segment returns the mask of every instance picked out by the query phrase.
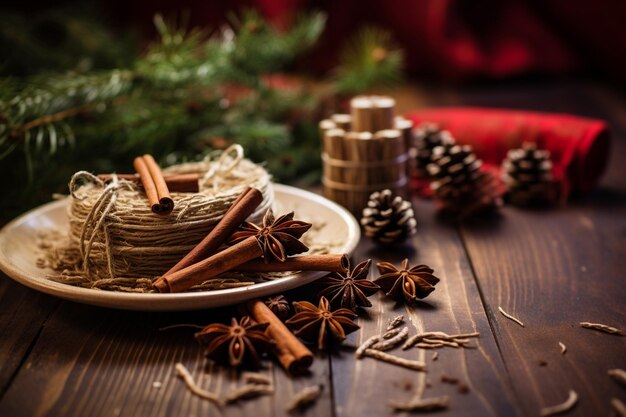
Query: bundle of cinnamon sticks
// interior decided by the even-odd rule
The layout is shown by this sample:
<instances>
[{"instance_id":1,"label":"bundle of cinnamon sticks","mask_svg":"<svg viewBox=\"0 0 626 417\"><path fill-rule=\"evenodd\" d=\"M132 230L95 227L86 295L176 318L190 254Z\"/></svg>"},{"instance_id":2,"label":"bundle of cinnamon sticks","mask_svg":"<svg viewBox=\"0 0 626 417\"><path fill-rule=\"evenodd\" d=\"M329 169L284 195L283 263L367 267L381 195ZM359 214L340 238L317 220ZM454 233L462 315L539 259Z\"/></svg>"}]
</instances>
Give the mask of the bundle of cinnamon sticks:
<instances>
[{"instance_id":1,"label":"bundle of cinnamon sticks","mask_svg":"<svg viewBox=\"0 0 626 417\"><path fill-rule=\"evenodd\" d=\"M152 211L157 214L170 214L174 207L174 203L170 195L168 187L164 179L159 166L151 155L147 154L134 159L134 166L141 179L145 191L151 206Z\"/></svg>"},{"instance_id":2,"label":"bundle of cinnamon sticks","mask_svg":"<svg viewBox=\"0 0 626 417\"><path fill-rule=\"evenodd\" d=\"M342 205L355 214L360 213L372 192L387 188L399 195L405 195L408 179L408 171L410 163L409 152L413 145L412 121L395 115L395 100L385 96L356 96L350 102L350 114L335 114L319 123L322 145L323 177L324 193L326 197Z\"/></svg>"},{"instance_id":3,"label":"bundle of cinnamon sticks","mask_svg":"<svg viewBox=\"0 0 626 417\"><path fill-rule=\"evenodd\" d=\"M147 154L135 158L134 163L137 174L99 174L98 178L105 182L109 182L116 178L120 180L129 181L141 184L147 196L151 209L153 213L163 215L171 213L174 207L174 202L169 191L185 193L195 193L199 192L199 174L187 174L168 176L164 176L159 166L151 155Z\"/></svg>"},{"instance_id":4,"label":"bundle of cinnamon sticks","mask_svg":"<svg viewBox=\"0 0 626 417\"><path fill-rule=\"evenodd\" d=\"M233 270L243 272L271 272L308 270L327 271L343 271L347 264L347 254L314 255L289 257L283 261L263 259L263 249L257 238L251 237L218 252L219 248L228 241L245 219L252 214L262 201L262 193L257 189L248 187L236 200L213 230L189 253L161 277L155 281L154 286L159 292L182 292L224 272ZM259 235L264 235L259 227Z\"/></svg>"},{"instance_id":5,"label":"bundle of cinnamon sticks","mask_svg":"<svg viewBox=\"0 0 626 417\"><path fill-rule=\"evenodd\" d=\"M220 247L230 239L245 220L262 203L262 195L259 190L249 187L243 191L213 230L191 251L168 271L154 282L155 289L162 293L184 291L224 272L232 270L243 272L269 272L311 270L335 272L344 271L348 266L348 258L346 254L308 255L269 260L261 257L266 255L263 246L269 242L272 233L281 237L280 232L272 231L266 226L258 227L258 232L220 251ZM313 355L263 302L257 300L247 303L248 312L258 323L269 323L267 331L276 342L276 352L280 363L290 372L298 372L309 367L313 360ZM295 221L282 222L283 228L295 227L302 228L301 222Z\"/></svg>"}]
</instances>

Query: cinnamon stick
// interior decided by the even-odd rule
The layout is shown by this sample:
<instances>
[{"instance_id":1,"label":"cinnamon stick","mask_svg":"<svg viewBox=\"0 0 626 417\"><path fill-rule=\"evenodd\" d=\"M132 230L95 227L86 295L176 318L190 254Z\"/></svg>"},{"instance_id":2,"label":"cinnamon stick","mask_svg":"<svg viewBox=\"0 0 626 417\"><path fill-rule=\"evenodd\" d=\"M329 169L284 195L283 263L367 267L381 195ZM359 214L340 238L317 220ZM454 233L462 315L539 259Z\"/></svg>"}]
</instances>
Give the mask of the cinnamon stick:
<instances>
[{"instance_id":1,"label":"cinnamon stick","mask_svg":"<svg viewBox=\"0 0 626 417\"><path fill-rule=\"evenodd\" d=\"M178 271L209 257L215 253L219 248L236 230L243 221L253 213L256 208L260 205L263 199L262 193L256 188L247 187L237 198L222 218L200 243L175 265L163 275L166 277Z\"/></svg>"},{"instance_id":2,"label":"cinnamon stick","mask_svg":"<svg viewBox=\"0 0 626 417\"><path fill-rule=\"evenodd\" d=\"M344 130L344 131L348 131L351 129L352 119L351 115L349 114L332 114L331 119L337 127Z\"/></svg>"},{"instance_id":3,"label":"cinnamon stick","mask_svg":"<svg viewBox=\"0 0 626 417\"><path fill-rule=\"evenodd\" d=\"M375 131L373 124L373 118L374 106L369 96L358 96L351 99L350 105L351 111L351 130L355 132L370 132Z\"/></svg>"},{"instance_id":4,"label":"cinnamon stick","mask_svg":"<svg viewBox=\"0 0 626 417\"><path fill-rule=\"evenodd\" d=\"M267 331L275 341L277 354L280 363L287 371L293 374L302 372L311 366L313 359L313 354L278 318L261 300L252 300L247 303L247 308L254 320L260 323L269 323Z\"/></svg>"},{"instance_id":5,"label":"cinnamon stick","mask_svg":"<svg viewBox=\"0 0 626 417\"><path fill-rule=\"evenodd\" d=\"M323 138L324 136L325 131L337 128L337 126L333 120L329 119L324 119L319 122L320 137Z\"/></svg>"},{"instance_id":6,"label":"cinnamon stick","mask_svg":"<svg viewBox=\"0 0 626 417\"><path fill-rule=\"evenodd\" d=\"M346 270L348 266L348 254L325 254L323 255L306 255L289 258L283 262L272 262L266 263L261 259L256 259L245 263L235 268L236 271L243 272L271 272L294 271L317 271L342 272Z\"/></svg>"},{"instance_id":7,"label":"cinnamon stick","mask_svg":"<svg viewBox=\"0 0 626 417\"><path fill-rule=\"evenodd\" d=\"M169 191L173 192L190 193L195 193L199 192L199 174L179 174L177 175L164 176L164 179ZM112 181L114 175L119 179L122 180L135 182L141 184L141 179L137 174L97 174L98 178L104 182L108 182Z\"/></svg>"},{"instance_id":8,"label":"cinnamon stick","mask_svg":"<svg viewBox=\"0 0 626 417\"><path fill-rule=\"evenodd\" d=\"M385 96L374 96L370 97L374 105L374 109L372 112L372 123L373 127L372 131L376 131L388 129L393 129L394 125L395 107L395 101L393 98Z\"/></svg>"},{"instance_id":9,"label":"cinnamon stick","mask_svg":"<svg viewBox=\"0 0 626 417\"><path fill-rule=\"evenodd\" d=\"M159 166L151 155L147 154L140 157L135 158L134 162L134 166L140 177L153 212L157 214L168 214L174 209L174 203L169 193L168 187L164 180Z\"/></svg>"},{"instance_id":10,"label":"cinnamon stick","mask_svg":"<svg viewBox=\"0 0 626 417\"><path fill-rule=\"evenodd\" d=\"M246 262L263 255L262 249L255 236L251 236L242 241L219 252L199 262L193 264L170 274L162 276L153 285L158 291L163 293L172 292L181 292L187 290L193 286L201 283L222 273L230 270Z\"/></svg>"}]
</instances>

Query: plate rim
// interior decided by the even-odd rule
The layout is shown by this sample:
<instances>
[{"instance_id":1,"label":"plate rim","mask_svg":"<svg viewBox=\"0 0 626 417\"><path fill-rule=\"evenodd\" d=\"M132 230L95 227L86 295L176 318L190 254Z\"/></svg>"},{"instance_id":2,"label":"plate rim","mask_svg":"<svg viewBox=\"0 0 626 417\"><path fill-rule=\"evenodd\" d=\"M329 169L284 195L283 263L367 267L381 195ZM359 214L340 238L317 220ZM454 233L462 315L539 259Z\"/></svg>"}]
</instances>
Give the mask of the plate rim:
<instances>
[{"instance_id":1,"label":"plate rim","mask_svg":"<svg viewBox=\"0 0 626 417\"><path fill-rule=\"evenodd\" d=\"M118 309L146 311L180 311L215 308L232 304L228 302L213 301L214 298L245 295L246 299L271 294L264 291L268 287L275 288L276 292L284 291L304 285L326 274L322 271L310 271L292 275L280 280L266 282L249 286L203 292L193 292L166 294L146 293L130 293L99 290L72 286L47 279L43 277L33 277L24 273L11 260L4 251L0 250L0 270L11 279L34 290L64 299L81 303ZM352 255L361 237L360 228L355 218L348 210L334 202L318 194L292 186L273 183L275 192L293 195L325 206L337 213L348 227L348 236L355 236L352 240L346 242L343 252ZM53 209L67 204L67 199L43 204L24 213L6 224L0 231L0 249L10 235L10 231L19 226L40 211ZM294 280L300 280L298 284L290 285ZM186 302L190 304L184 307L179 305ZM209 294L211 301L204 300Z\"/></svg>"}]
</instances>

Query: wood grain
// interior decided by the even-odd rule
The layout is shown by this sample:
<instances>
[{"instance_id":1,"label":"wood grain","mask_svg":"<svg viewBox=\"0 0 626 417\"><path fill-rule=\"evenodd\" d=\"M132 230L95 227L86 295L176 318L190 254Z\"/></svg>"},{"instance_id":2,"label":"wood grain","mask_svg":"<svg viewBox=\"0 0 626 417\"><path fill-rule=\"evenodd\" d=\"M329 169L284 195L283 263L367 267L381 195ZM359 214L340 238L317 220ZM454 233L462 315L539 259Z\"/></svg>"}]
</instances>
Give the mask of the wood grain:
<instances>
[{"instance_id":1,"label":"wood grain","mask_svg":"<svg viewBox=\"0 0 626 417\"><path fill-rule=\"evenodd\" d=\"M626 339L583 329L577 325L582 321L595 321L625 328L624 300L626 296L624 273L626 266L626 206L624 196L626 183L622 162L611 164L604 182L594 199L573 201L568 207L544 211L521 210L507 206L498 222L479 222L464 224L462 234L494 329L517 395L527 415L537 415L542 407L559 403L565 400L570 389L577 391L580 397L579 405L570 415L609 415L610 398L623 396L623 390L608 378L606 373L609 368L626 367ZM548 89L544 100L528 107L555 109L596 117L597 105L579 90ZM497 313L498 305L527 324L524 329ZM492 98L492 103L524 103L523 97L505 96ZM615 135L614 142L624 158L624 136ZM615 119L611 119L614 130L624 132L624 127ZM559 341L568 347L566 355L560 354ZM490 100L483 95L480 100L470 100L471 105Z\"/></svg>"},{"instance_id":2,"label":"wood grain","mask_svg":"<svg viewBox=\"0 0 626 417\"><path fill-rule=\"evenodd\" d=\"M230 405L221 410L208 401L191 394L176 376L174 369L175 363L182 362L190 371L199 385L206 389L223 393L241 384L235 371L208 365L203 356L201 347L193 339L194 328L182 328L158 331L163 326L179 323L199 323L220 320L233 313L232 308L202 312L171 314L152 314L109 310L65 302L46 324L36 345L0 403L0 416L155 416L178 415L287 415L284 406L293 393L306 386L329 380L329 359L316 359L310 374L303 378L290 378L279 366L273 365L262 371L271 375L277 390L276 394ZM331 415L330 391L327 386L320 399L303 415Z\"/></svg>"},{"instance_id":3,"label":"wood grain","mask_svg":"<svg viewBox=\"0 0 626 417\"><path fill-rule=\"evenodd\" d=\"M423 390L423 397L450 396L450 411L451 415L480 416L518 415L516 403L509 386L509 382L476 287L469 265L455 229L436 220L432 202L419 201L417 205L419 231L413 239L414 250L409 246L385 250L373 247L369 242L363 242L355 255L355 262L371 257L374 263L384 260L399 265L406 256L412 265L423 263L430 265L441 280L432 294L414 307L398 304L379 293L373 307L367 310L367 316L359 320L362 330L350 338L351 344L358 345L371 336L384 333L388 320L398 314L404 314L411 335L426 331L442 331L450 334L480 332L480 337L471 343L477 348L465 349L445 348L433 350L413 349L403 351L399 348L390 352L409 359L426 361L428 373L416 372L366 358L357 361L352 352L344 352L333 359L332 367L336 406L339 416L384 416L393 414L387 403L392 400L407 401L418 391ZM458 393L458 386L441 383L442 375L458 378L460 383L468 386L470 390L467 394ZM433 362L432 354L439 351L439 358ZM370 277L378 277L378 272L373 268Z\"/></svg>"},{"instance_id":4,"label":"wood grain","mask_svg":"<svg viewBox=\"0 0 626 417\"><path fill-rule=\"evenodd\" d=\"M16 283L0 273L0 399L5 392L22 363L23 358L27 355L49 315L59 305L59 300L36 292Z\"/></svg>"}]
</instances>

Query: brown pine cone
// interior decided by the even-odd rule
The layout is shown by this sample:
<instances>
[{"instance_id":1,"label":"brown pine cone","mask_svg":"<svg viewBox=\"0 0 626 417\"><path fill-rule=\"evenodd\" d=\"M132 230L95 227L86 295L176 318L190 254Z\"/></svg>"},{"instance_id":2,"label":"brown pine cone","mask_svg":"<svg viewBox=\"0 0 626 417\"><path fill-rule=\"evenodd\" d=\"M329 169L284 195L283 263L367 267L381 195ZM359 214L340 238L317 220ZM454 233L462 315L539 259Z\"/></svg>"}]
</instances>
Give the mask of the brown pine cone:
<instances>
[{"instance_id":1,"label":"brown pine cone","mask_svg":"<svg viewBox=\"0 0 626 417\"><path fill-rule=\"evenodd\" d=\"M415 131L416 165L416 172L419 177L426 178L430 177L426 166L432 162L432 152L435 147L442 146L447 147L454 145L455 141L451 134L445 130L441 130L438 125L431 123L422 123Z\"/></svg>"},{"instance_id":2,"label":"brown pine cone","mask_svg":"<svg viewBox=\"0 0 626 417\"><path fill-rule=\"evenodd\" d=\"M554 204L558 198L557 185L552 176L552 164L549 151L537 149L536 143L524 143L520 149L509 150L507 157L502 164L502 173L501 177L507 189L507 200L513 204L523 206L536 206Z\"/></svg>"},{"instance_id":3,"label":"brown pine cone","mask_svg":"<svg viewBox=\"0 0 626 417\"><path fill-rule=\"evenodd\" d=\"M370 195L367 207L363 209L361 221L366 236L371 238L377 243L383 245L389 245L405 241L410 236L414 234L416 230L416 222L413 209L411 203L403 199L399 196L394 196L390 189L386 189L379 192L375 192Z\"/></svg>"},{"instance_id":4,"label":"brown pine cone","mask_svg":"<svg viewBox=\"0 0 626 417\"><path fill-rule=\"evenodd\" d=\"M433 151L433 162L427 166L432 179L431 188L433 192L441 213L447 216L459 218L468 217L478 213L493 209L501 205L502 190L497 178L490 173L481 171L482 161L475 156L471 146L454 145L449 147L436 147Z\"/></svg>"}]
</instances>

